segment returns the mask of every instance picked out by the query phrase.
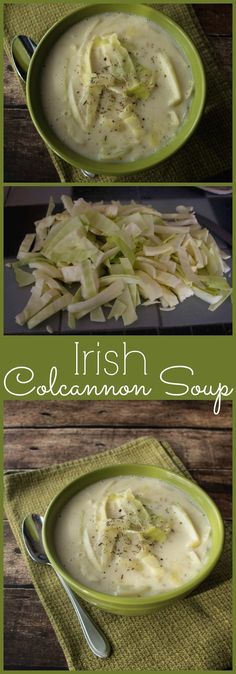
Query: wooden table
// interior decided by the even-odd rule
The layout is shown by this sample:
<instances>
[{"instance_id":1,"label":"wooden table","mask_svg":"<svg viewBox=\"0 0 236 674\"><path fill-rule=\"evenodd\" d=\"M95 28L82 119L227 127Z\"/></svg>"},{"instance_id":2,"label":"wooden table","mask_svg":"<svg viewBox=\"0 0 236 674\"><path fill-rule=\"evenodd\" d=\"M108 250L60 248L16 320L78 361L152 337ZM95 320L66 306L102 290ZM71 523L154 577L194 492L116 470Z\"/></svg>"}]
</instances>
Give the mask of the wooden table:
<instances>
[{"instance_id":1,"label":"wooden table","mask_svg":"<svg viewBox=\"0 0 236 674\"><path fill-rule=\"evenodd\" d=\"M211 402L129 401L32 402L10 401L4 407L5 439L5 469L14 471L37 468L99 452L143 435L150 435L162 440L167 440L189 470L191 474L216 502L225 518L231 519L231 403L224 402L219 416L213 415ZM60 670L67 669L64 658L48 619L37 597L28 572L7 521L4 524L5 552L5 669L15 670L19 669Z\"/></svg>"},{"instance_id":2,"label":"wooden table","mask_svg":"<svg viewBox=\"0 0 236 674\"><path fill-rule=\"evenodd\" d=\"M59 178L43 143L33 126L25 104L25 99L14 72L7 58L5 56L4 82L5 98L5 182L58 182ZM230 82L231 74L232 22L230 4L208 5L196 5L194 7L201 24L211 44L220 65L225 71ZM228 172L211 179L224 182L231 180Z\"/></svg>"}]
</instances>

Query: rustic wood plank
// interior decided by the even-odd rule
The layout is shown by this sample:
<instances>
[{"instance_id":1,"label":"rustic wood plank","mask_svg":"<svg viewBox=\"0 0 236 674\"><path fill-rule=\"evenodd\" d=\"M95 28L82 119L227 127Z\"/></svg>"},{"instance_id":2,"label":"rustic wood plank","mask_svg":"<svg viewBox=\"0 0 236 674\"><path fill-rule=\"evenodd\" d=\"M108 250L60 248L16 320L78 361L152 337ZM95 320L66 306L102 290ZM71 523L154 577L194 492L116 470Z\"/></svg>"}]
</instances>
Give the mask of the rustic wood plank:
<instances>
[{"instance_id":1,"label":"rustic wood plank","mask_svg":"<svg viewBox=\"0 0 236 674\"><path fill-rule=\"evenodd\" d=\"M220 415L213 415L212 408L212 402L198 401L188 401L186 405L181 401L144 401L131 401L127 402L122 400L116 401L91 401L17 401L4 401L4 424L6 428L23 427L32 427L36 428L45 427L61 427L110 426L114 427L133 426L145 428L145 426L174 428L199 428L230 429L232 425L232 405L230 401L223 401Z\"/></svg>"},{"instance_id":2,"label":"rustic wood plank","mask_svg":"<svg viewBox=\"0 0 236 674\"><path fill-rule=\"evenodd\" d=\"M66 661L57 640L48 618L34 590L35 589L22 589L18 590L14 589L5 589L5 669L17 670L50 669L67 669Z\"/></svg>"},{"instance_id":3,"label":"rustic wood plank","mask_svg":"<svg viewBox=\"0 0 236 674\"><path fill-rule=\"evenodd\" d=\"M232 7L229 3L225 4L208 4L204 3L199 5L194 3L194 8L200 22L205 33L209 36L217 34L218 35L232 35Z\"/></svg>"},{"instance_id":4,"label":"rustic wood plank","mask_svg":"<svg viewBox=\"0 0 236 674\"><path fill-rule=\"evenodd\" d=\"M5 164L5 182L58 182L58 176L49 156L46 148L35 128L30 120L28 110L22 109L10 109L5 111L5 129L4 131L5 145L4 149L5 153L4 166Z\"/></svg>"},{"instance_id":5,"label":"rustic wood plank","mask_svg":"<svg viewBox=\"0 0 236 674\"><path fill-rule=\"evenodd\" d=\"M101 451L112 446L116 446L130 438L145 434L168 440L190 470L192 475L217 503L224 517L229 518L231 514L231 469L231 403L224 403L221 414L217 417L212 414L212 404L194 401L178 403L161 401L135 401L126 403L109 401L52 402L6 401L5 406L6 443L5 450L6 467L14 469L35 468ZM64 658L46 615L31 584L31 579L7 521L4 525L5 576L5 669L49 669L62 670L67 668ZM47 652L41 646L47 641Z\"/></svg>"},{"instance_id":6,"label":"rustic wood plank","mask_svg":"<svg viewBox=\"0 0 236 674\"><path fill-rule=\"evenodd\" d=\"M4 587L25 586L32 586L32 581L19 547L18 547L9 523L5 520L3 529L4 543Z\"/></svg>"},{"instance_id":7,"label":"rustic wood plank","mask_svg":"<svg viewBox=\"0 0 236 674\"><path fill-rule=\"evenodd\" d=\"M20 433L14 429L7 430L5 436L5 470L11 470L46 467L57 461L58 463L101 452L107 449L116 447L130 440L140 437L140 430L136 428L123 429L107 428L105 433L101 428L94 429L88 428L86 432L82 429L58 429L46 429L22 429ZM169 442L173 449L190 470L199 468L220 470L230 468L231 464L231 432L227 430L221 431L169 429L161 429L145 428L143 435L152 436Z\"/></svg>"}]
</instances>

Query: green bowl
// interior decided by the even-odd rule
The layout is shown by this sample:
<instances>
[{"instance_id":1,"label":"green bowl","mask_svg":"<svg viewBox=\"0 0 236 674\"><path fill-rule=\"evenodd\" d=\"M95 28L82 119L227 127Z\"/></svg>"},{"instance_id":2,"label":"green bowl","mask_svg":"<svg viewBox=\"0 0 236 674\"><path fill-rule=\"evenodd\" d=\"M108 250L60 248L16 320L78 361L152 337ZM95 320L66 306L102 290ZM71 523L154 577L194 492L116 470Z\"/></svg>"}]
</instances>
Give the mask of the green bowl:
<instances>
[{"instance_id":1,"label":"green bowl","mask_svg":"<svg viewBox=\"0 0 236 674\"><path fill-rule=\"evenodd\" d=\"M141 615L151 613L184 597L197 587L211 572L218 560L222 550L224 535L224 530L221 516L215 504L199 486L187 479L171 472L152 465L133 464L124 464L120 465L108 466L86 474L73 481L56 496L48 507L44 520L43 533L43 541L46 553L53 567L65 580L68 584L83 600L111 613L126 615ZM108 478L123 475L138 475L160 479L184 491L206 514L210 523L212 531L212 545L207 560L199 572L191 580L176 589L155 596L135 597L114 596L96 591L73 579L61 564L56 552L54 542L54 525L58 514L71 497L86 487L99 481Z\"/></svg>"},{"instance_id":2,"label":"green bowl","mask_svg":"<svg viewBox=\"0 0 236 674\"><path fill-rule=\"evenodd\" d=\"M203 110L205 98L205 76L202 62L197 50L192 42L181 27L164 14L148 6L131 4L112 3L112 7L106 4L88 5L68 15L53 26L44 36L37 48L32 58L27 75L26 91L28 107L34 124L45 142L52 150L64 160L76 168L81 168L94 174L123 175L144 170L170 157L184 144L193 132L199 121ZM191 66L195 87L190 111L179 131L166 146L146 157L130 162L123 163L119 162L103 162L89 159L68 148L57 136L49 125L43 110L40 89L40 83L42 68L49 52L59 37L73 25L87 17L106 12L108 8L115 12L120 12L138 15L149 19L169 33L175 41L179 44Z\"/></svg>"}]
</instances>

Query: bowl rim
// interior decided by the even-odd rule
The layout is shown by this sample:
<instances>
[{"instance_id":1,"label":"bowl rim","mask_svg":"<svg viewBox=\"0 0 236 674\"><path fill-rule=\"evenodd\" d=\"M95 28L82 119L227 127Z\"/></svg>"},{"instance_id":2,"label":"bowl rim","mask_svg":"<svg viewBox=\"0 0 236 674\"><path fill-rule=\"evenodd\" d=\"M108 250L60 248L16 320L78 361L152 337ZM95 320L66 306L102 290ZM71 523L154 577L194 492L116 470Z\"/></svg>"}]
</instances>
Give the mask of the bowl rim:
<instances>
[{"instance_id":1,"label":"bowl rim","mask_svg":"<svg viewBox=\"0 0 236 674\"><path fill-rule=\"evenodd\" d=\"M46 553L53 567L75 591L86 600L94 600L94 602L103 602L106 606L112 605L123 608L132 606L133 608L157 605L176 599L191 592L197 586L209 575L217 563L222 552L224 541L224 528L222 516L218 508L215 503L207 493L195 482L179 474L152 464L144 464L140 463L134 464L131 463L127 464L114 464L102 467L95 470L84 473L74 480L69 483L53 498L48 507L44 518L42 536ZM79 482L86 478L89 479L88 485L82 486L82 490L91 484L113 476L111 471L115 471L116 477L127 475L134 475L137 468L145 473L147 469L158 471L159 475L154 476L150 475L146 476L157 478L172 484L186 493L191 496L192 500L204 511L204 507L197 502L192 494L192 490L198 494L199 500L203 499L210 508L218 528L218 539L214 546L214 553L212 557L203 564L199 573L197 574L187 582L176 588L156 595L147 595L143 597L132 596L114 595L95 590L74 579L54 558L51 549L50 541L48 538L47 529L48 521L58 500L68 491L70 493L72 488ZM65 500L63 505L77 493L73 491L73 494ZM125 468L126 472L122 473L116 472ZM100 476L101 472L106 474L102 477ZM138 472L137 475L142 475L142 472Z\"/></svg>"},{"instance_id":2,"label":"bowl rim","mask_svg":"<svg viewBox=\"0 0 236 674\"><path fill-rule=\"evenodd\" d=\"M91 159L73 151L57 137L53 131L53 140L47 138L47 134L37 118L37 111L31 96L31 89L32 73L39 53L54 30L63 25L70 16L78 17L85 12L94 9L93 14L105 12L111 4L90 2L84 6L70 12L53 24L45 33L39 42L30 62L26 83L26 96L28 108L33 122L39 134L52 151L58 156L72 166L92 172L96 175L104 174L121 176L148 169L170 158L189 140L200 120L203 112L206 95L206 78L203 63L197 48L189 36L177 22L163 12L148 5L140 3L134 5L130 2L124 5L119 1L112 5L112 12L120 11L139 15L141 9L141 15L152 20L158 25L158 17L161 25L164 20L163 29L171 35L185 54L187 46L191 53L191 58L188 57L191 67L195 64L197 71L197 94L199 98L197 109L190 125L191 109L180 127L179 132L172 138L168 144L151 154L128 162L108 162ZM177 31L179 40L172 34Z\"/></svg>"}]
</instances>

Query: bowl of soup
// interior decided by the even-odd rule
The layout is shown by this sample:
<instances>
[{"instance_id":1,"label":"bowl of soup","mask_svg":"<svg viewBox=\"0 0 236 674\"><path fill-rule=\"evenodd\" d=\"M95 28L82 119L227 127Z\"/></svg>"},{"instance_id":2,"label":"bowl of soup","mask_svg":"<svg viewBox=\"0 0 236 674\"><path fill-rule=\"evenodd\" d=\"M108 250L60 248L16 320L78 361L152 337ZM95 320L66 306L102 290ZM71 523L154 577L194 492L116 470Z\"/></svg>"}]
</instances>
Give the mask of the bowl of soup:
<instances>
[{"instance_id":1,"label":"bowl of soup","mask_svg":"<svg viewBox=\"0 0 236 674\"><path fill-rule=\"evenodd\" d=\"M108 466L82 476L71 483L59 493L49 506L45 516L43 530L43 541L48 558L55 569L82 599L112 613L127 615L147 614L186 596L206 578L214 567L221 553L224 539L222 518L215 504L199 486L185 478L155 466L136 464Z\"/></svg>"},{"instance_id":2,"label":"bowl of soup","mask_svg":"<svg viewBox=\"0 0 236 674\"><path fill-rule=\"evenodd\" d=\"M122 175L145 169L168 158L186 142L198 124L203 110L205 97L205 78L201 59L189 36L177 24L164 14L147 6L140 5L112 3L112 7L107 4L88 5L69 14L50 29L40 42L32 58L28 72L26 89L28 106L33 121L39 133L52 150L69 164L95 174Z\"/></svg>"}]
</instances>

